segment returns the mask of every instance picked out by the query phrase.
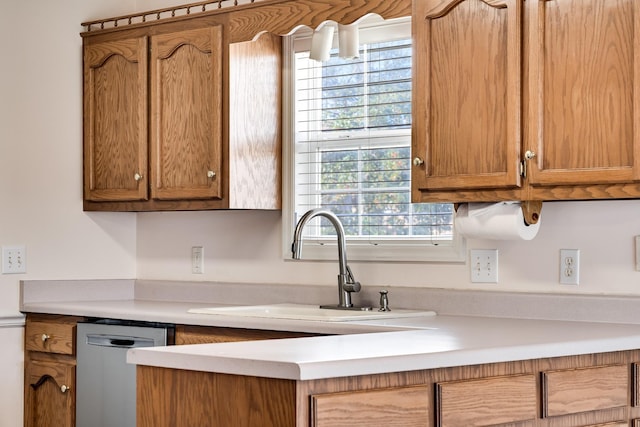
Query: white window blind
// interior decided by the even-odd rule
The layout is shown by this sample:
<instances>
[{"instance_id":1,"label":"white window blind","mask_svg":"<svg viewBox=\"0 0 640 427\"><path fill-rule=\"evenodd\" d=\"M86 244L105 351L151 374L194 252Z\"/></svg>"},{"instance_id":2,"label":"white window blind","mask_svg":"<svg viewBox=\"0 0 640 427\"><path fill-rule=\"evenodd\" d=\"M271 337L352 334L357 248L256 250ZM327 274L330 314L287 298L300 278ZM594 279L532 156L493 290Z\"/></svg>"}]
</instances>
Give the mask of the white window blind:
<instances>
[{"instance_id":1,"label":"white window blind","mask_svg":"<svg viewBox=\"0 0 640 427\"><path fill-rule=\"evenodd\" d=\"M367 31L362 31L359 59L342 59L338 57L338 49L333 49L329 60L322 63L309 59L308 43L294 44L293 68L294 128L293 180L294 194L293 199L294 221L310 209L324 207L334 211L344 225L351 260L354 246L388 246L384 256L355 256L355 259L394 259L398 246L419 245L434 247L454 246L458 243L453 230L453 208L451 204L410 204L411 132L411 77L412 47L410 35L386 37L374 28L368 31L374 37L366 37ZM315 220L305 228L305 241L307 245L325 246L335 242L335 230L327 221ZM416 259L412 256L403 259Z\"/></svg>"}]
</instances>

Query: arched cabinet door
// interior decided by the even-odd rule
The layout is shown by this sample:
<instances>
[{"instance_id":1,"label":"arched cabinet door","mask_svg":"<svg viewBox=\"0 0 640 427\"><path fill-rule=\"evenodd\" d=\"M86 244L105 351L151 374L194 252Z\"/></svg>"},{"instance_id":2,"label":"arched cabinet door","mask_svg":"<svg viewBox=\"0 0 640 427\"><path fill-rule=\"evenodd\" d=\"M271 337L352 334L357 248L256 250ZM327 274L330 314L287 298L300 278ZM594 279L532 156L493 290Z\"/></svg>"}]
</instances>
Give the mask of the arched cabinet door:
<instances>
[{"instance_id":1,"label":"arched cabinet door","mask_svg":"<svg viewBox=\"0 0 640 427\"><path fill-rule=\"evenodd\" d=\"M148 101L147 92L147 36L119 40L107 41L86 45L83 52L84 84L84 199L92 201L120 201L143 200L148 199L147 170L147 134Z\"/></svg>"},{"instance_id":2,"label":"arched cabinet door","mask_svg":"<svg viewBox=\"0 0 640 427\"><path fill-rule=\"evenodd\" d=\"M168 33L151 37L151 154L152 158L151 181L151 194L153 199L191 199L222 198L223 94L223 35L222 24L202 28Z\"/></svg>"},{"instance_id":3,"label":"arched cabinet door","mask_svg":"<svg viewBox=\"0 0 640 427\"><path fill-rule=\"evenodd\" d=\"M29 359L26 364L25 373L25 410L24 423L25 427L75 427L75 363L61 360L37 360Z\"/></svg>"},{"instance_id":4,"label":"arched cabinet door","mask_svg":"<svg viewBox=\"0 0 640 427\"><path fill-rule=\"evenodd\" d=\"M640 181L640 34L637 29L640 18L640 1L634 0L601 1L597 0L535 0L528 7L530 42L528 120L530 126L524 148L537 154L528 167L530 184L543 192L545 186L631 183Z\"/></svg>"},{"instance_id":5,"label":"arched cabinet door","mask_svg":"<svg viewBox=\"0 0 640 427\"><path fill-rule=\"evenodd\" d=\"M522 26L523 0L415 0L414 5L414 53L413 144L412 149L414 198L429 199L431 192L472 190L516 190L520 187L521 115Z\"/></svg>"}]
</instances>

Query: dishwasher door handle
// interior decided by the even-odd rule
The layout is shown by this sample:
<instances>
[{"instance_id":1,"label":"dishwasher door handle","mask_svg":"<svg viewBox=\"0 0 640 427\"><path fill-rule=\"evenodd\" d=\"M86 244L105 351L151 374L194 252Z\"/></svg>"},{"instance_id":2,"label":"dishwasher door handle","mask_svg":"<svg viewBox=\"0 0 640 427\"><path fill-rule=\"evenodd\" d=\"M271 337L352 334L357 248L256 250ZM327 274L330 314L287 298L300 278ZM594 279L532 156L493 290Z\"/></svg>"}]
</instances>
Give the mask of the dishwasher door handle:
<instances>
[{"instance_id":1,"label":"dishwasher door handle","mask_svg":"<svg viewBox=\"0 0 640 427\"><path fill-rule=\"evenodd\" d=\"M86 336L87 344L90 345L106 347L130 348L145 347L149 347L154 346L154 340L147 338L125 336L98 334L87 334Z\"/></svg>"}]
</instances>

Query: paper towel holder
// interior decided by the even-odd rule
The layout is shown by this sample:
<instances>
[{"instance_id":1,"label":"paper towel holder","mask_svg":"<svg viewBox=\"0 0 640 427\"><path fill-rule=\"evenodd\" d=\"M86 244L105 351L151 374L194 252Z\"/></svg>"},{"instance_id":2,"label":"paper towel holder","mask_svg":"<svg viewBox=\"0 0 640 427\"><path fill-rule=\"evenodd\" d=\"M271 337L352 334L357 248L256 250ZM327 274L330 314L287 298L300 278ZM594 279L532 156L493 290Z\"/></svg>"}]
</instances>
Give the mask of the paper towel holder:
<instances>
[{"instance_id":1,"label":"paper towel holder","mask_svg":"<svg viewBox=\"0 0 640 427\"><path fill-rule=\"evenodd\" d=\"M523 212L523 216L526 224L531 225L535 224L539 221L542 208L543 201L535 200L529 200L525 201L521 201L521 208ZM454 210L457 211L460 203L454 203Z\"/></svg>"},{"instance_id":2,"label":"paper towel holder","mask_svg":"<svg viewBox=\"0 0 640 427\"><path fill-rule=\"evenodd\" d=\"M543 202L538 200L528 200L526 201L521 201L521 206L526 224L529 225L535 224L539 221Z\"/></svg>"}]
</instances>

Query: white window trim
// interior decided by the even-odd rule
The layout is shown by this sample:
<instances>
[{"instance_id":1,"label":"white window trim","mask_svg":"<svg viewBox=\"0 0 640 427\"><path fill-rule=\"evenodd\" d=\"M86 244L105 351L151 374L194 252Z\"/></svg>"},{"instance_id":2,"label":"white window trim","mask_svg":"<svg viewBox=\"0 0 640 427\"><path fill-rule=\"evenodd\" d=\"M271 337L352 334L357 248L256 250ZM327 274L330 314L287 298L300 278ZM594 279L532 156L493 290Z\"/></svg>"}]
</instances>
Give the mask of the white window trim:
<instances>
[{"instance_id":1,"label":"white window trim","mask_svg":"<svg viewBox=\"0 0 640 427\"><path fill-rule=\"evenodd\" d=\"M310 38L311 30L300 30L295 34L283 38L283 86L282 90L283 100L282 104L283 112L282 124L283 128L282 169L282 255L285 260L292 258L291 249L293 235L297 220L294 216L295 187L293 177L293 168L295 153L294 143L295 137L293 94L295 89L294 84L293 51L294 39L298 37ZM454 230L454 238L440 244L433 242L389 239L389 243L379 245L367 242L364 238L360 241L348 240L347 245L347 253L349 261L402 262L464 262L466 258L466 241ZM337 244L336 239L323 241L305 241L302 252L304 260L336 260ZM399 20L385 21L385 30L397 31ZM376 33L381 33L378 22ZM361 28L368 27L361 24Z\"/></svg>"}]
</instances>

